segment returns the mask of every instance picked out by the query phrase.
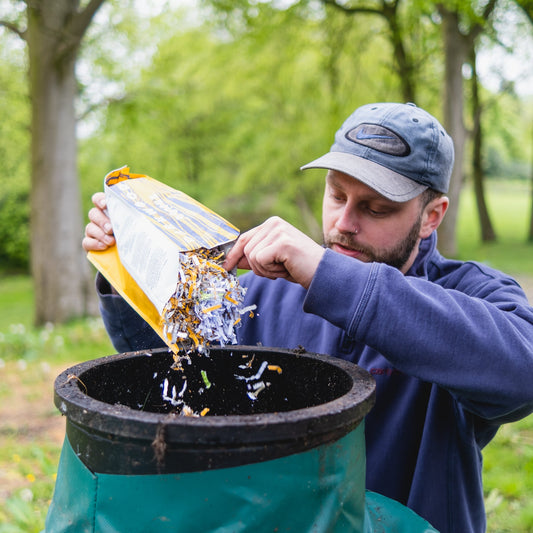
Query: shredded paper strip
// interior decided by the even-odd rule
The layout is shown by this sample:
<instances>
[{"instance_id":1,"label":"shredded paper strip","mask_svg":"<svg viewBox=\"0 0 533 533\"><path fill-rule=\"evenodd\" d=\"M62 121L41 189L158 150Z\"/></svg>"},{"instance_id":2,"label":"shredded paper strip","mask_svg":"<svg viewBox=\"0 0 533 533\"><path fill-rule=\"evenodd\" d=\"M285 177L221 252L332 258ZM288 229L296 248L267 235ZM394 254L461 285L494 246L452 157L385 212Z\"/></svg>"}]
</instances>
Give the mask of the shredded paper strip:
<instances>
[{"instance_id":1,"label":"shredded paper strip","mask_svg":"<svg viewBox=\"0 0 533 533\"><path fill-rule=\"evenodd\" d=\"M243 307L245 288L241 287L236 276L223 268L220 264L224 253L216 249L210 250L202 249L191 252L180 253L180 263L179 280L175 291L163 311L164 332L171 344L176 346L179 352L188 355L193 352L206 355L210 343L224 345L237 343L236 330L240 323L242 314L253 313L255 306Z\"/></svg>"}]
</instances>

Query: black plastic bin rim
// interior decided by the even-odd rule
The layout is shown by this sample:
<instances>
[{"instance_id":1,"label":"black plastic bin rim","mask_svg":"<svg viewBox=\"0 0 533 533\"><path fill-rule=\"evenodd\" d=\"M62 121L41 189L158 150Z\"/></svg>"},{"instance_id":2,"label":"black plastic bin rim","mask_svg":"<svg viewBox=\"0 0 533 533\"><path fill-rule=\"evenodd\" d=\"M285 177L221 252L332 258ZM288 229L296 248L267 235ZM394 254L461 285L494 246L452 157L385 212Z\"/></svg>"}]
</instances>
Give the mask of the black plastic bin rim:
<instances>
[{"instance_id":1,"label":"black plastic bin rim","mask_svg":"<svg viewBox=\"0 0 533 533\"><path fill-rule=\"evenodd\" d=\"M228 346L216 349L232 351L239 349L254 351L285 353L293 357L312 358L334 366L347 374L352 379L352 387L347 393L332 401L319 405L277 413L264 413L256 415L241 415L188 417L142 411L119 405L112 405L87 396L84 392L81 375L90 368L127 358L152 356L169 351L165 348L117 354L81 363L65 370L55 379L55 405L74 425L121 439L144 439L152 441L159 428L165 427L165 441L169 444L175 442L181 445L220 445L222 437L225 444L232 445L232 435L235 435L235 444L268 444L286 440L288 434L295 440L304 439L330 433L338 436L346 433L358 425L375 403L375 382L368 372L353 363L322 354L248 346Z\"/></svg>"}]
</instances>

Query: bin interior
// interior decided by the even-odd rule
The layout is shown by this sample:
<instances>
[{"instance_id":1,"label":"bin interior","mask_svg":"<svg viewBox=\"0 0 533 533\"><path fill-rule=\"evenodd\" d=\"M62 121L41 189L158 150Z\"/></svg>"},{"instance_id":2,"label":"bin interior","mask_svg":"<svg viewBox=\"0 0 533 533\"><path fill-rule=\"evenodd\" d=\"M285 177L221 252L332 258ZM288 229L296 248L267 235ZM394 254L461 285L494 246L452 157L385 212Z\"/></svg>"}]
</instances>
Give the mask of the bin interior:
<instances>
[{"instance_id":1,"label":"bin interior","mask_svg":"<svg viewBox=\"0 0 533 533\"><path fill-rule=\"evenodd\" d=\"M169 413L181 410L178 405L164 397L181 400L197 413L208 408L205 416L222 415L245 415L289 411L323 404L341 397L351 389L354 381L345 371L322 360L309 358L296 353L290 355L271 351L217 349L213 348L208 355L192 354L189 359L182 359L180 369L175 369L172 353L164 351L147 352L145 357L136 357L107 361L105 365L94 366L78 375L78 385L89 396L97 400L114 405L122 405L138 410L157 413Z\"/></svg>"}]
</instances>

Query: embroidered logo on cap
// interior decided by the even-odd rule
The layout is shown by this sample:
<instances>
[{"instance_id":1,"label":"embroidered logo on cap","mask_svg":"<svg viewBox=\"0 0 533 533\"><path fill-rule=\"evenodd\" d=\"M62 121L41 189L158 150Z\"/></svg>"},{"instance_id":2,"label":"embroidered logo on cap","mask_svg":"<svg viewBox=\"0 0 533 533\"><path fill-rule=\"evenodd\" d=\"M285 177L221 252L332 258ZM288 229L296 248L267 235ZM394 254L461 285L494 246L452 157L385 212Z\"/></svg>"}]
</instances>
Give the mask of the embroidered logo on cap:
<instances>
[{"instance_id":1,"label":"embroidered logo on cap","mask_svg":"<svg viewBox=\"0 0 533 533\"><path fill-rule=\"evenodd\" d=\"M399 136L391 130L382 126L374 124L361 124L346 133L346 138L351 141L386 154L403 157L409 155L411 151L409 145Z\"/></svg>"}]
</instances>

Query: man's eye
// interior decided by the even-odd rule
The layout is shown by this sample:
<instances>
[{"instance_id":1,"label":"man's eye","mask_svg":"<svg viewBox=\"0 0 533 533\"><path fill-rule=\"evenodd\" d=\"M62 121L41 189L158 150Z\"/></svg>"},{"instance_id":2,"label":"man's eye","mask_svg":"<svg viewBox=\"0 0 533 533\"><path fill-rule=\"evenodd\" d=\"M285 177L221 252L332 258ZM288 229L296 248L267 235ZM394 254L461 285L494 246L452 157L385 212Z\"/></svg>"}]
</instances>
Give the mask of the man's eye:
<instances>
[{"instance_id":1,"label":"man's eye","mask_svg":"<svg viewBox=\"0 0 533 533\"><path fill-rule=\"evenodd\" d=\"M367 210L371 216L376 217L383 217L387 215L387 211L383 210L378 210L367 207Z\"/></svg>"}]
</instances>

